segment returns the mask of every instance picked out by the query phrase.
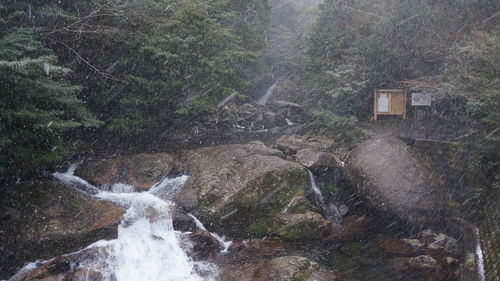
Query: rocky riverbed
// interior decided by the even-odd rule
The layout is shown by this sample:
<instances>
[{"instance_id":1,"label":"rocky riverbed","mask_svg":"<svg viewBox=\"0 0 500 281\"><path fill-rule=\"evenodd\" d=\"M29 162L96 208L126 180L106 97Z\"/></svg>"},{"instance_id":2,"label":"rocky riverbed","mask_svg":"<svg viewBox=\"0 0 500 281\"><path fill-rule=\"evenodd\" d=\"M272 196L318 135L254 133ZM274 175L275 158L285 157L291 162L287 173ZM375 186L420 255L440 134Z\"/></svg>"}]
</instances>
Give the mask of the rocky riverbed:
<instances>
[{"instance_id":1,"label":"rocky riverbed","mask_svg":"<svg viewBox=\"0 0 500 281\"><path fill-rule=\"evenodd\" d=\"M57 174L58 179L23 184L6 197L2 214L1 278L16 280L122 280L124 276L136 276L132 269L122 270L126 264L149 272L143 280L237 280L244 281L273 280L283 281L314 280L475 280L478 269L475 254L466 247L464 237L453 237L457 232L449 228L441 209L434 185L419 181L429 171L402 143L389 137L373 138L362 144L343 162L346 155L339 155L335 143L326 138L312 135L284 135L269 145L257 141L200 148L169 153L137 154L85 160L65 173ZM189 270L188 277L167 278L161 272L164 264ZM369 156L378 146L389 145L381 155L384 165L375 165ZM35 262L14 275L16 271L27 262ZM168 256L168 249L176 249L177 257ZM171 263L173 259L183 258L183 263ZM408 169L400 169L401 160Z\"/></svg>"}]
</instances>

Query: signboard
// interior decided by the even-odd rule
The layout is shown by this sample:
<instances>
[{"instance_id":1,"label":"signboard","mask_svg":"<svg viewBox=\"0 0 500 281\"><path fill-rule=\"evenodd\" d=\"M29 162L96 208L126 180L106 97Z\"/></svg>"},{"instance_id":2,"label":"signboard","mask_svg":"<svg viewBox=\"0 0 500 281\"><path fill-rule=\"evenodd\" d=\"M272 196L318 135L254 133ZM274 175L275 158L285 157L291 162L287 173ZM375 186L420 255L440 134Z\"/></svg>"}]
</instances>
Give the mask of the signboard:
<instances>
[{"instance_id":1,"label":"signboard","mask_svg":"<svg viewBox=\"0 0 500 281\"><path fill-rule=\"evenodd\" d=\"M431 106L432 100L432 95L428 93L412 93L412 106Z\"/></svg>"},{"instance_id":2,"label":"signboard","mask_svg":"<svg viewBox=\"0 0 500 281\"><path fill-rule=\"evenodd\" d=\"M374 95L374 100L373 104L374 108L374 120L377 120L379 116L384 115L399 115L406 119L406 93L404 89L383 89L379 90L375 90Z\"/></svg>"},{"instance_id":3,"label":"signboard","mask_svg":"<svg viewBox=\"0 0 500 281\"><path fill-rule=\"evenodd\" d=\"M382 93L379 95L378 104L378 112L389 112L389 99L388 94L384 93Z\"/></svg>"}]
</instances>

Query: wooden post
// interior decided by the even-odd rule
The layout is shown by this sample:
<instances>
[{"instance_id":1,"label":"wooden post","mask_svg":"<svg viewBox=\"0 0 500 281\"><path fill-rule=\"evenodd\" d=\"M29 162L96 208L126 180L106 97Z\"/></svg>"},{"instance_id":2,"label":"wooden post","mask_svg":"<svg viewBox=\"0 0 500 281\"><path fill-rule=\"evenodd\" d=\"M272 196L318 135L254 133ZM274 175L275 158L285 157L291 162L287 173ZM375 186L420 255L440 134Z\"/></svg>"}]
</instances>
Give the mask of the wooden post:
<instances>
[{"instance_id":1,"label":"wooden post","mask_svg":"<svg viewBox=\"0 0 500 281\"><path fill-rule=\"evenodd\" d=\"M407 94L405 89L403 92L404 99L403 97L403 119L406 120L407 108Z\"/></svg>"}]
</instances>

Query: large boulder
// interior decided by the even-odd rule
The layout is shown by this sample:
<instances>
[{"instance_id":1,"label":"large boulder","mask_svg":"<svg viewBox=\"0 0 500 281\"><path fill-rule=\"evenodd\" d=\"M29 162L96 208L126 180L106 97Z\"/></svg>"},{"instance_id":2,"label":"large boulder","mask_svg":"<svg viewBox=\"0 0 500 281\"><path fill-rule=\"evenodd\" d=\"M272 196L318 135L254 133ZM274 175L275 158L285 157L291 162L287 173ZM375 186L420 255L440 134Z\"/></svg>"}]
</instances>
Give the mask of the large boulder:
<instances>
[{"instance_id":1,"label":"large boulder","mask_svg":"<svg viewBox=\"0 0 500 281\"><path fill-rule=\"evenodd\" d=\"M281 229L289 222L294 221L280 219L281 215L288 211L299 211L304 213L307 208L286 208L292 205L297 197L303 196L308 183L307 171L300 164L282 159L283 155L281 151L269 148L260 142L253 142L248 144L240 144L226 145L204 148L185 152L182 158L191 174L189 179L185 186L176 196L176 202L187 210L201 217L203 221L215 227L219 226L225 233L235 237L247 237L257 234L264 234L262 230ZM298 228L304 224L296 224Z\"/></svg>"},{"instance_id":2,"label":"large boulder","mask_svg":"<svg viewBox=\"0 0 500 281\"><path fill-rule=\"evenodd\" d=\"M9 281L30 281L34 280L41 281L100 281L105 280L104 276L98 272L85 265L88 260L98 259L102 258L99 253L102 248L93 247L74 253L66 255L58 256L48 261L42 263L34 264L30 267L25 268L9 279Z\"/></svg>"},{"instance_id":3,"label":"large boulder","mask_svg":"<svg viewBox=\"0 0 500 281\"><path fill-rule=\"evenodd\" d=\"M288 155L292 155L296 153L300 150L307 149L318 152L331 152L335 150L335 144L333 140L318 136L314 136L291 134L293 135L284 135L277 139L274 144L273 147L282 151Z\"/></svg>"},{"instance_id":4,"label":"large boulder","mask_svg":"<svg viewBox=\"0 0 500 281\"><path fill-rule=\"evenodd\" d=\"M262 219L251 225L249 229L250 229L252 233L261 234L266 234L271 233L287 239L297 240L298 239L307 239L324 237L329 234L332 228L332 224L330 221L326 220L318 213L311 211L306 211L305 213L297 214L277 214L272 218L268 220Z\"/></svg>"},{"instance_id":5,"label":"large boulder","mask_svg":"<svg viewBox=\"0 0 500 281\"><path fill-rule=\"evenodd\" d=\"M75 251L98 240L115 238L117 234L117 228L124 210L115 206L109 202L94 200L69 187L53 181L45 181L19 185L5 193L0 206L0 266L1 278L6 278L15 272L17 268L27 262L39 259L47 259L59 255Z\"/></svg>"},{"instance_id":6,"label":"large boulder","mask_svg":"<svg viewBox=\"0 0 500 281\"><path fill-rule=\"evenodd\" d=\"M224 266L219 277L221 281L299 281L338 281L345 280L339 274L324 268L306 258L298 256L285 256L267 260L257 260L245 263L231 264Z\"/></svg>"},{"instance_id":7,"label":"large boulder","mask_svg":"<svg viewBox=\"0 0 500 281\"><path fill-rule=\"evenodd\" d=\"M146 190L159 181L174 168L174 157L166 153L158 153L154 154L136 154L120 157L101 159L92 159L84 162L76 169L75 174L93 184L98 185L121 183L132 185L142 190Z\"/></svg>"},{"instance_id":8,"label":"large boulder","mask_svg":"<svg viewBox=\"0 0 500 281\"><path fill-rule=\"evenodd\" d=\"M350 155L346 164L347 175L353 183L359 194L373 207L383 212L387 212L400 218L410 222L422 223L438 218L442 205L442 189L419 156L409 150L408 146L396 137L389 135L377 135L359 145Z\"/></svg>"},{"instance_id":9,"label":"large boulder","mask_svg":"<svg viewBox=\"0 0 500 281\"><path fill-rule=\"evenodd\" d=\"M310 148L305 148L297 151L296 157L296 161L308 168L313 168L328 167L330 168L339 167L343 165L337 156L331 153L327 152L321 152L315 151Z\"/></svg>"}]
</instances>

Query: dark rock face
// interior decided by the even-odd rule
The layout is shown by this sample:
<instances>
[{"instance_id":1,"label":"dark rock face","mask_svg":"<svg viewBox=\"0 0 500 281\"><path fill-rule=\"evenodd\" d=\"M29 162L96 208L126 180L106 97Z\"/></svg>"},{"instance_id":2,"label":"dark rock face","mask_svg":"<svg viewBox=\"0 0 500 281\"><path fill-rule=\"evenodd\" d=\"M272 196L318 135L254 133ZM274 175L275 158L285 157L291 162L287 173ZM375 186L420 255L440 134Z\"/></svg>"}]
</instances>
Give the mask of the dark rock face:
<instances>
[{"instance_id":1,"label":"dark rock face","mask_svg":"<svg viewBox=\"0 0 500 281\"><path fill-rule=\"evenodd\" d=\"M190 256L197 260L205 260L210 257L212 257L219 253L222 249L222 246L216 238L212 236L209 232L201 229L199 229L194 232L188 235L188 238L191 242L192 247L190 252Z\"/></svg>"},{"instance_id":2,"label":"dark rock face","mask_svg":"<svg viewBox=\"0 0 500 281\"><path fill-rule=\"evenodd\" d=\"M137 154L121 157L96 160L90 160L85 162L76 169L75 174L95 185L99 185L119 183L125 183L136 187L142 190L147 190L153 185L159 181L174 168L174 159L171 155L164 153L157 153L155 154Z\"/></svg>"},{"instance_id":3,"label":"dark rock face","mask_svg":"<svg viewBox=\"0 0 500 281\"><path fill-rule=\"evenodd\" d=\"M421 223L438 219L442 206L441 188L422 161L419 160L418 156L410 152L408 147L399 139L390 135L380 135L365 141L352 152L346 164L347 174L360 195L373 207L383 212L388 212L402 219L410 222Z\"/></svg>"},{"instance_id":4,"label":"dark rock face","mask_svg":"<svg viewBox=\"0 0 500 281\"><path fill-rule=\"evenodd\" d=\"M193 218L187 215L180 207L174 206L172 212L172 218L173 228L178 231L185 232L192 232L196 230L197 228L196 223L193 219Z\"/></svg>"},{"instance_id":5,"label":"dark rock face","mask_svg":"<svg viewBox=\"0 0 500 281\"><path fill-rule=\"evenodd\" d=\"M108 202L94 200L83 195L79 192L54 181L44 181L17 186L15 190L8 192L2 200L0 224L0 266L1 278L6 278L13 274L17 268L26 262L38 259L47 259L59 255L77 250L99 240L115 238L117 234L117 227L124 211Z\"/></svg>"}]
</instances>

